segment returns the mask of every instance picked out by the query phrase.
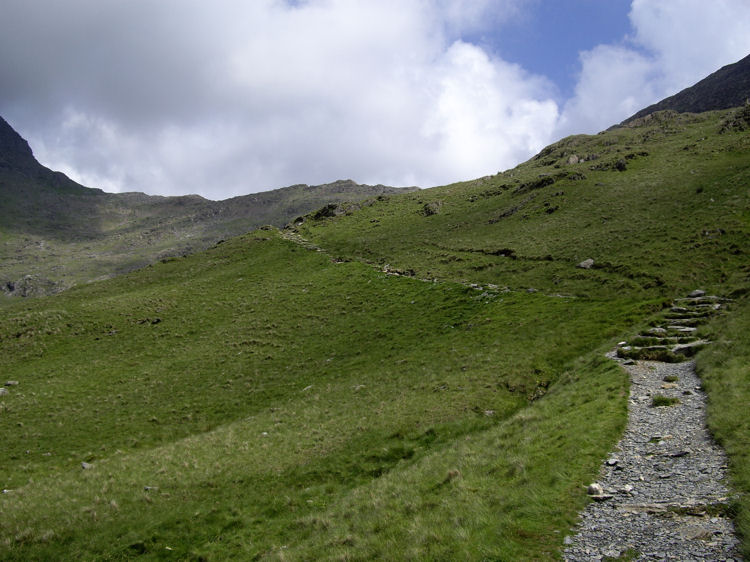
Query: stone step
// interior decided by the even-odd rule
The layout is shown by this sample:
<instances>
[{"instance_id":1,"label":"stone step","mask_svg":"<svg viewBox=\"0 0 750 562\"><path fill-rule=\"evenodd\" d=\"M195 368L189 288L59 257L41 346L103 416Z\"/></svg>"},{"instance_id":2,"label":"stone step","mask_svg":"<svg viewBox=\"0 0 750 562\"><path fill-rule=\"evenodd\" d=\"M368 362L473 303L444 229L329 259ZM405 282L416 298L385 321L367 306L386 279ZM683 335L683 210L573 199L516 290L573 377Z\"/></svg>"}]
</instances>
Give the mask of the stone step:
<instances>
[{"instance_id":1,"label":"stone step","mask_svg":"<svg viewBox=\"0 0 750 562\"><path fill-rule=\"evenodd\" d=\"M696 297L678 298L673 301L675 306L693 306L709 304L710 305L730 302L731 299L726 299L713 295L710 296Z\"/></svg>"},{"instance_id":2,"label":"stone step","mask_svg":"<svg viewBox=\"0 0 750 562\"><path fill-rule=\"evenodd\" d=\"M704 323L707 319L703 317L679 318L673 318L665 315L665 320L672 321L673 324L678 324L678 323L682 326L695 326Z\"/></svg>"},{"instance_id":3,"label":"stone step","mask_svg":"<svg viewBox=\"0 0 750 562\"><path fill-rule=\"evenodd\" d=\"M697 340L692 342L684 344L679 344L675 346L671 349L671 352L677 355L681 355L687 357L692 357L699 351L711 343L709 340Z\"/></svg>"},{"instance_id":4,"label":"stone step","mask_svg":"<svg viewBox=\"0 0 750 562\"><path fill-rule=\"evenodd\" d=\"M690 334L696 332L697 328L693 326L675 325L670 325L667 327L668 333Z\"/></svg>"},{"instance_id":5,"label":"stone step","mask_svg":"<svg viewBox=\"0 0 750 562\"><path fill-rule=\"evenodd\" d=\"M664 336L660 337L646 334L638 334L627 343L632 346L664 345L689 343L697 339L696 337L690 335L668 336Z\"/></svg>"},{"instance_id":6,"label":"stone step","mask_svg":"<svg viewBox=\"0 0 750 562\"><path fill-rule=\"evenodd\" d=\"M677 363L685 360L687 356L674 354L668 346L648 346L644 347L632 346L622 346L617 349L616 353L617 357L624 359L659 361L667 363Z\"/></svg>"},{"instance_id":7,"label":"stone step","mask_svg":"<svg viewBox=\"0 0 750 562\"><path fill-rule=\"evenodd\" d=\"M723 309L724 305L720 303L713 303L709 304L701 304L691 305L688 310L707 310L714 311Z\"/></svg>"},{"instance_id":8,"label":"stone step","mask_svg":"<svg viewBox=\"0 0 750 562\"><path fill-rule=\"evenodd\" d=\"M706 311L686 312L668 312L663 315L664 318L669 319L708 319L713 315L713 311L705 310Z\"/></svg>"}]
</instances>

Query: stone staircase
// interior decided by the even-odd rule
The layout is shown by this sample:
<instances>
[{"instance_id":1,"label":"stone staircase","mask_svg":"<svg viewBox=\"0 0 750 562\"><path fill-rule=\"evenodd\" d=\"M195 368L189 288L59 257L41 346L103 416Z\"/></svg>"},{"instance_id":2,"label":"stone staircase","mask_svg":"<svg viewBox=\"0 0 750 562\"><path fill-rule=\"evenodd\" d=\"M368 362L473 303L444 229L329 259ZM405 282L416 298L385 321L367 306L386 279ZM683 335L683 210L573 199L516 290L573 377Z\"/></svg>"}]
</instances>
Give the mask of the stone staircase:
<instances>
[{"instance_id":1,"label":"stone staircase","mask_svg":"<svg viewBox=\"0 0 750 562\"><path fill-rule=\"evenodd\" d=\"M649 360L667 362L681 362L691 357L711 341L699 337L699 327L715 315L722 313L731 300L713 295L708 295L702 290L695 290L686 297L675 299L669 309L662 313L656 324L636 335L628 341L619 343L616 352L618 358L633 360Z\"/></svg>"}]
</instances>

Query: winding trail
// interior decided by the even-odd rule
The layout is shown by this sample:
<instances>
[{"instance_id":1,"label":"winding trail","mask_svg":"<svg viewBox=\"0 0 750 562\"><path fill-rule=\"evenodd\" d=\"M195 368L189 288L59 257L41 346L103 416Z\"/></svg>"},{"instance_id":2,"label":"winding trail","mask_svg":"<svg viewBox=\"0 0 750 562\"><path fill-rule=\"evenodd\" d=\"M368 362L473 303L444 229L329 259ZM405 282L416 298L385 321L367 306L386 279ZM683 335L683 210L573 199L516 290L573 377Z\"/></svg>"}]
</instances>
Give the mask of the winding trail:
<instances>
[{"instance_id":1,"label":"winding trail","mask_svg":"<svg viewBox=\"0 0 750 562\"><path fill-rule=\"evenodd\" d=\"M657 326L645 335L657 333L668 346L624 347L608 355L622 364L630 375L631 387L627 428L616 449L604 463L599 484L588 487L594 501L583 511L576 535L566 537L564 559L570 561L616 559L639 560L740 560L739 545L728 511L730 493L723 483L726 477L727 461L724 453L711 438L705 423L706 398L695 370L695 361L667 362L626 358L640 353L646 356L660 352L663 348L689 350L688 344L669 342L670 338L683 340L686 327L694 329L696 322L684 320L704 317L696 311L717 312L721 306L715 297L699 297L672 308L683 318L675 318L669 326ZM676 401L673 405L655 406L654 398L663 402Z\"/></svg>"}]
</instances>

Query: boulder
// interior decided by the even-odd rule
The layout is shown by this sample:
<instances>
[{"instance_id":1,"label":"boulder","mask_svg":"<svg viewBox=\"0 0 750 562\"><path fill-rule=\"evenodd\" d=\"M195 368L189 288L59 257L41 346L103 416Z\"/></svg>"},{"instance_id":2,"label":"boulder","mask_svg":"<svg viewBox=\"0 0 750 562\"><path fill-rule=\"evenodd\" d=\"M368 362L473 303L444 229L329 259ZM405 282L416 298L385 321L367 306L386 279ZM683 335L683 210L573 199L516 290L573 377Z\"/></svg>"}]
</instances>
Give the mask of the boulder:
<instances>
[{"instance_id":1,"label":"boulder","mask_svg":"<svg viewBox=\"0 0 750 562\"><path fill-rule=\"evenodd\" d=\"M592 268L594 264L594 260L590 258L588 258L577 265L578 268L585 269L590 269Z\"/></svg>"}]
</instances>

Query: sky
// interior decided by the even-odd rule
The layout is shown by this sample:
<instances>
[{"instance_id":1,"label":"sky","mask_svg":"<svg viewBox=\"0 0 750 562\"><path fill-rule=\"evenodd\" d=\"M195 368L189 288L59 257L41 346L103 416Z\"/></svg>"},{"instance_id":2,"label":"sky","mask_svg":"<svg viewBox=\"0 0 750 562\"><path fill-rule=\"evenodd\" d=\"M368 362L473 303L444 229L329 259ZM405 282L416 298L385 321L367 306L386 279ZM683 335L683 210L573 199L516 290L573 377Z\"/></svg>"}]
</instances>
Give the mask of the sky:
<instances>
[{"instance_id":1,"label":"sky","mask_svg":"<svg viewBox=\"0 0 750 562\"><path fill-rule=\"evenodd\" d=\"M28 141L39 161L83 184L112 192L135 191L162 195L199 194L214 200L301 183L320 184L348 178L361 183L428 187L494 174L523 162L549 144L569 134L596 133L750 53L750 0L382 0L2 0L0 7L0 114Z\"/></svg>"}]
</instances>

